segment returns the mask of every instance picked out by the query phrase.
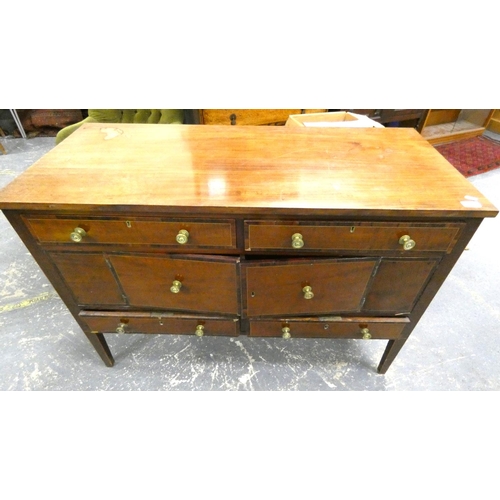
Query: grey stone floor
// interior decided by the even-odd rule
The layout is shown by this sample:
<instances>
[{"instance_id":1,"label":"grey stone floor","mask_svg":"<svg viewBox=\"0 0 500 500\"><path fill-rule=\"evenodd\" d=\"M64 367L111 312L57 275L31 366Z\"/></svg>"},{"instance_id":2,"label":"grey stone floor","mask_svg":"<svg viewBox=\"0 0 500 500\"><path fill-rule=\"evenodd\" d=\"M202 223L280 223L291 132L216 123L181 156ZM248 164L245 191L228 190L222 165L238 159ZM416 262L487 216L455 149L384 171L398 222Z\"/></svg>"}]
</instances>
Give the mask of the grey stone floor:
<instances>
[{"instance_id":1,"label":"grey stone floor","mask_svg":"<svg viewBox=\"0 0 500 500\"><path fill-rule=\"evenodd\" d=\"M500 389L500 295L497 290L500 279L500 217L485 220L434 300L386 375L377 375L376 368L386 341L364 341L315 339L287 341L281 339L201 338L181 336L107 335L116 363L113 368L106 368L49 283L4 217L0 213L0 391L64 391L139 390L148 391L174 390L349 391L496 391ZM15 139L0 138L8 154L0 156L0 187L4 186L54 146L54 138ZM471 182L500 208L500 169L470 178Z\"/></svg>"}]
</instances>

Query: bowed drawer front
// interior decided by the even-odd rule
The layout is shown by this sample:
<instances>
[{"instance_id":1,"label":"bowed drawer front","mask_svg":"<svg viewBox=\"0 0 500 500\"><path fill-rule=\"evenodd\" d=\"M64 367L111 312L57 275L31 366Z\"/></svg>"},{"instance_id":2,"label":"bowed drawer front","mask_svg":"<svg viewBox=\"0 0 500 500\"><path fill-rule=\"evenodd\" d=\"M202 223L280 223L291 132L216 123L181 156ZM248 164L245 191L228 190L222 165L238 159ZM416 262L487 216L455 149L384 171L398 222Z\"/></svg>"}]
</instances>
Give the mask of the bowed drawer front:
<instances>
[{"instance_id":1,"label":"bowed drawer front","mask_svg":"<svg viewBox=\"0 0 500 500\"><path fill-rule=\"evenodd\" d=\"M247 312L250 317L288 314L297 315L325 314L332 311L345 311L354 312L360 310L370 280L378 262L376 259L357 260L345 259L336 260L304 259L305 260L286 262L259 262L255 264L250 263L245 266Z\"/></svg>"},{"instance_id":2,"label":"bowed drawer front","mask_svg":"<svg viewBox=\"0 0 500 500\"><path fill-rule=\"evenodd\" d=\"M161 308L169 310L207 312L223 314L237 314L239 309L238 302L238 280L236 259L226 258L212 259L200 257L186 257L175 255L159 257L153 257L129 255L112 255L109 259L130 305L134 307L144 307Z\"/></svg>"}]
</instances>

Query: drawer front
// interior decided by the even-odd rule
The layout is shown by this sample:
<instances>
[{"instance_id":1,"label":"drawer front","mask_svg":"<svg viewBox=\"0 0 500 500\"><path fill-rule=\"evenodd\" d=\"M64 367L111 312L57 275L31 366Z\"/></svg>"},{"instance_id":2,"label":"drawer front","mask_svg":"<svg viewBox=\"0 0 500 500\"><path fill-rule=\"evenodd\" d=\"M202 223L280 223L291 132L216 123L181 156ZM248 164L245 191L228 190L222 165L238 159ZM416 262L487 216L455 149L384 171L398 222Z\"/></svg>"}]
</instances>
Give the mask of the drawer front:
<instances>
[{"instance_id":1,"label":"drawer front","mask_svg":"<svg viewBox=\"0 0 500 500\"><path fill-rule=\"evenodd\" d=\"M343 312L352 311L359 311L369 282L375 269L377 259L319 259L309 260L280 261L267 262L263 261L241 264L244 271L246 285L244 294L248 316L299 315L329 314L333 311Z\"/></svg>"},{"instance_id":2,"label":"drawer front","mask_svg":"<svg viewBox=\"0 0 500 500\"><path fill-rule=\"evenodd\" d=\"M305 338L339 338L362 339L395 339L400 338L402 332L409 320L405 318L357 318L326 317L322 318L293 318L274 320L250 320L250 331L249 336L262 337Z\"/></svg>"},{"instance_id":3,"label":"drawer front","mask_svg":"<svg viewBox=\"0 0 500 500\"><path fill-rule=\"evenodd\" d=\"M239 320L235 318L226 318L203 316L175 315L171 313L111 312L82 311L80 316L92 331L102 333L134 333L191 335L206 336L239 336Z\"/></svg>"},{"instance_id":4,"label":"drawer front","mask_svg":"<svg viewBox=\"0 0 500 500\"><path fill-rule=\"evenodd\" d=\"M382 259L375 276L371 283L362 309L364 314L374 313L387 315L396 314L407 314L412 311L415 303L437 267L440 259L416 259L406 258L404 259Z\"/></svg>"},{"instance_id":5,"label":"drawer front","mask_svg":"<svg viewBox=\"0 0 500 500\"><path fill-rule=\"evenodd\" d=\"M238 314L239 310L238 304L239 292L237 265L238 259L226 257L204 257L172 255L161 256L121 255L114 254L107 257L131 306L157 308L175 311L187 311L226 314Z\"/></svg>"},{"instance_id":6,"label":"drawer front","mask_svg":"<svg viewBox=\"0 0 500 500\"><path fill-rule=\"evenodd\" d=\"M100 219L63 219L27 217L25 220L33 235L42 243L62 243L70 245L85 244L150 245L159 245L183 248L236 248L235 220L225 220L210 222L183 219L164 221L159 220L115 219L110 220ZM84 233L78 232L77 228L83 229ZM75 232L81 236L74 236Z\"/></svg>"},{"instance_id":7,"label":"drawer front","mask_svg":"<svg viewBox=\"0 0 500 500\"><path fill-rule=\"evenodd\" d=\"M93 305L116 306L122 306L127 304L126 298L123 294L117 281L111 270L109 261L104 254L78 253L50 252L49 254L51 259L56 266L59 273L70 289L77 303L81 306Z\"/></svg>"},{"instance_id":8,"label":"drawer front","mask_svg":"<svg viewBox=\"0 0 500 500\"><path fill-rule=\"evenodd\" d=\"M297 252L322 250L349 251L397 251L403 254L420 251L450 252L456 240L463 225L458 223L440 224L394 223L362 223L358 222L326 224L327 223L268 221L264 222L248 221L245 224L245 247L247 251L264 250L285 250ZM404 236L408 236L415 244L413 248L406 250L400 239Z\"/></svg>"}]
</instances>

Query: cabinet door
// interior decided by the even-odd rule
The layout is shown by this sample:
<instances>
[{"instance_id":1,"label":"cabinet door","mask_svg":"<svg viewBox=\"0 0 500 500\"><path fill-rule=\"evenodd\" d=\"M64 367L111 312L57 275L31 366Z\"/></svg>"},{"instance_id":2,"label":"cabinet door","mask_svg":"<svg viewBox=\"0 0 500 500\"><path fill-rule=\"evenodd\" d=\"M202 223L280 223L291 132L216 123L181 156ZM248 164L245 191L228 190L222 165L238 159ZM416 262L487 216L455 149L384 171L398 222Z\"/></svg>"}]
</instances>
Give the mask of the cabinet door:
<instances>
[{"instance_id":1,"label":"cabinet door","mask_svg":"<svg viewBox=\"0 0 500 500\"><path fill-rule=\"evenodd\" d=\"M71 290L77 303L82 306L93 305L125 305L126 301L114 276L111 270L110 263L102 253L66 253L51 252L49 255L57 267L61 275L68 286Z\"/></svg>"},{"instance_id":2,"label":"cabinet door","mask_svg":"<svg viewBox=\"0 0 500 500\"><path fill-rule=\"evenodd\" d=\"M238 314L238 286L237 265L238 259L226 257L202 257L171 255L158 256L126 255L110 255L109 259L131 307L161 308L166 310L187 311L226 314Z\"/></svg>"},{"instance_id":3,"label":"cabinet door","mask_svg":"<svg viewBox=\"0 0 500 500\"><path fill-rule=\"evenodd\" d=\"M333 311L344 312L358 311L363 301L367 287L378 259L305 259L267 262L263 261L243 264L246 285L244 294L248 316L299 315L329 314Z\"/></svg>"},{"instance_id":4,"label":"cabinet door","mask_svg":"<svg viewBox=\"0 0 500 500\"><path fill-rule=\"evenodd\" d=\"M438 263L439 259L383 259L371 284L362 310L367 313L371 312L388 314L395 313L410 313L415 303L434 271Z\"/></svg>"}]
</instances>

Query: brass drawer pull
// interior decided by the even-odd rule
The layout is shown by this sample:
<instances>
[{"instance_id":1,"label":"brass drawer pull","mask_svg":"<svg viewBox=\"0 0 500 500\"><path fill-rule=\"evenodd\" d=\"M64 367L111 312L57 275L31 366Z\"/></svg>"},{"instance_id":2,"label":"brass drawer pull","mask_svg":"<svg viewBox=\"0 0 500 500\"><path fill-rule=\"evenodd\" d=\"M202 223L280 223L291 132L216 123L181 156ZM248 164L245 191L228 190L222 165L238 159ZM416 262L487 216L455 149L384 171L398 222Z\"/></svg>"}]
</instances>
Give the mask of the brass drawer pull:
<instances>
[{"instance_id":1,"label":"brass drawer pull","mask_svg":"<svg viewBox=\"0 0 500 500\"><path fill-rule=\"evenodd\" d=\"M180 230L176 237L176 241L180 244L186 244L188 241L189 237L189 233L187 230L181 229L183 230Z\"/></svg>"},{"instance_id":2,"label":"brass drawer pull","mask_svg":"<svg viewBox=\"0 0 500 500\"><path fill-rule=\"evenodd\" d=\"M283 327L282 330L282 337L283 339L287 339L291 338L290 328L288 327Z\"/></svg>"},{"instance_id":3,"label":"brass drawer pull","mask_svg":"<svg viewBox=\"0 0 500 500\"><path fill-rule=\"evenodd\" d=\"M368 328L361 328L361 330L362 338L366 340L369 339L373 338L372 337L370 333Z\"/></svg>"},{"instance_id":4,"label":"brass drawer pull","mask_svg":"<svg viewBox=\"0 0 500 500\"><path fill-rule=\"evenodd\" d=\"M199 337L203 336L204 334L204 326L200 324L201 325L197 325L195 332L195 335Z\"/></svg>"},{"instance_id":5,"label":"brass drawer pull","mask_svg":"<svg viewBox=\"0 0 500 500\"><path fill-rule=\"evenodd\" d=\"M302 248L304 245L303 237L302 234L298 233L296 233L292 235L292 247L296 249Z\"/></svg>"},{"instance_id":6,"label":"brass drawer pull","mask_svg":"<svg viewBox=\"0 0 500 500\"><path fill-rule=\"evenodd\" d=\"M311 299L314 297L314 293L312 291L312 287L310 286L304 286L302 290L304 293L304 298L307 299Z\"/></svg>"},{"instance_id":7,"label":"brass drawer pull","mask_svg":"<svg viewBox=\"0 0 500 500\"><path fill-rule=\"evenodd\" d=\"M403 235L399 240L399 244L403 245L403 249L406 250L410 250L414 248L416 244L416 242L415 241L411 239L409 235Z\"/></svg>"},{"instance_id":8,"label":"brass drawer pull","mask_svg":"<svg viewBox=\"0 0 500 500\"><path fill-rule=\"evenodd\" d=\"M81 242L84 236L85 237L86 235L86 231L83 229L79 227L78 227L74 229L75 230L71 233L70 237L73 242Z\"/></svg>"},{"instance_id":9,"label":"brass drawer pull","mask_svg":"<svg viewBox=\"0 0 500 500\"><path fill-rule=\"evenodd\" d=\"M180 281L176 280L174 280L171 287L170 286L170 291L173 293L179 293L182 286L182 284Z\"/></svg>"},{"instance_id":10,"label":"brass drawer pull","mask_svg":"<svg viewBox=\"0 0 500 500\"><path fill-rule=\"evenodd\" d=\"M119 323L118 327L116 329L116 333L122 334L125 333L125 327L127 326L126 323Z\"/></svg>"}]
</instances>

